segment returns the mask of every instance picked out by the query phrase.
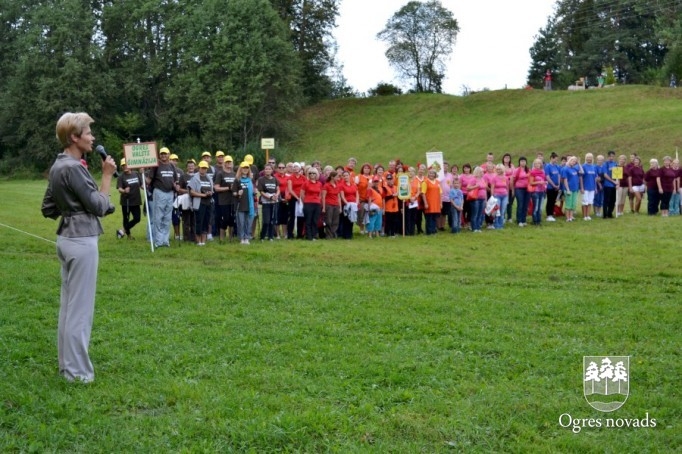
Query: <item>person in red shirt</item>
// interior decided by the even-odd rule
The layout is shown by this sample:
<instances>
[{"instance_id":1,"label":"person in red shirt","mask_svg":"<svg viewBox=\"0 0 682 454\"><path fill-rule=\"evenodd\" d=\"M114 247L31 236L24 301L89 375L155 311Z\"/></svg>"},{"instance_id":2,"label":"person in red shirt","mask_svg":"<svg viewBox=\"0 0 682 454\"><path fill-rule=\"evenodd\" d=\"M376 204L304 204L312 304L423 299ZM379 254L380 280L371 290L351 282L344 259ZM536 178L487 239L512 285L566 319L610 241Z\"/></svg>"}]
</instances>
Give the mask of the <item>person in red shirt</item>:
<instances>
[{"instance_id":1,"label":"person in red shirt","mask_svg":"<svg viewBox=\"0 0 682 454\"><path fill-rule=\"evenodd\" d=\"M310 167L307 174L308 178L301 187L300 198L303 202L303 209L305 224L305 235L307 240L313 241L318 238L318 223L321 213L321 203L322 185L319 179L319 171L314 167Z\"/></svg>"},{"instance_id":2,"label":"person in red shirt","mask_svg":"<svg viewBox=\"0 0 682 454\"><path fill-rule=\"evenodd\" d=\"M337 237L337 232L339 224L341 200L340 195L341 187L339 183L340 176L335 171L331 171L328 176L328 180L323 187L321 197L321 210L325 218L325 238L332 239Z\"/></svg>"},{"instance_id":3,"label":"person in red shirt","mask_svg":"<svg viewBox=\"0 0 682 454\"><path fill-rule=\"evenodd\" d=\"M341 237L345 239L352 239L353 235L353 225L358 215L358 202L359 198L358 193L358 189L351 174L348 170L343 170L343 179L339 184L341 190L339 195L342 203L342 212L340 217L341 231Z\"/></svg>"},{"instance_id":4,"label":"person in red shirt","mask_svg":"<svg viewBox=\"0 0 682 454\"><path fill-rule=\"evenodd\" d=\"M287 225L289 214L289 202L291 198L288 192L288 184L290 177L286 172L286 167L285 163L281 162L277 165L277 170L274 176L277 180L279 185L280 195L278 210L277 228L276 230L277 238L288 238Z\"/></svg>"},{"instance_id":5,"label":"person in red shirt","mask_svg":"<svg viewBox=\"0 0 682 454\"><path fill-rule=\"evenodd\" d=\"M306 182L306 178L301 171L301 166L297 163L295 163L292 168L292 173L289 177L287 192L290 198L288 205L289 205L289 211L287 223L287 229L288 239L294 239L294 224L296 224L296 238L299 239L303 238L303 234L304 218L300 216L296 216L296 204L303 201L300 195L302 186Z\"/></svg>"}]
</instances>

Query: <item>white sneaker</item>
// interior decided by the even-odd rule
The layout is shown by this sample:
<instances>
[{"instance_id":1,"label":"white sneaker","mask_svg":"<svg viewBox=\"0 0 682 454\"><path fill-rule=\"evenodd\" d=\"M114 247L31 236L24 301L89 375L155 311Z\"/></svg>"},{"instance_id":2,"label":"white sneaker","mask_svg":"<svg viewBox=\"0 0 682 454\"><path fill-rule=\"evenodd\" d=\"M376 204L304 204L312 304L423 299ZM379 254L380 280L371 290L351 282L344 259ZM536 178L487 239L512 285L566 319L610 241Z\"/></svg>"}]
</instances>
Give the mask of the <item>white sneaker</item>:
<instances>
[{"instance_id":1,"label":"white sneaker","mask_svg":"<svg viewBox=\"0 0 682 454\"><path fill-rule=\"evenodd\" d=\"M554 222L557 220L552 216L548 216L546 219L547 222Z\"/></svg>"},{"instance_id":2,"label":"white sneaker","mask_svg":"<svg viewBox=\"0 0 682 454\"><path fill-rule=\"evenodd\" d=\"M524 227L526 225L523 223L518 223L519 228L520 227Z\"/></svg>"},{"instance_id":3,"label":"white sneaker","mask_svg":"<svg viewBox=\"0 0 682 454\"><path fill-rule=\"evenodd\" d=\"M212 234L208 234L207 237L207 241L213 241L213 237Z\"/></svg>"}]
</instances>

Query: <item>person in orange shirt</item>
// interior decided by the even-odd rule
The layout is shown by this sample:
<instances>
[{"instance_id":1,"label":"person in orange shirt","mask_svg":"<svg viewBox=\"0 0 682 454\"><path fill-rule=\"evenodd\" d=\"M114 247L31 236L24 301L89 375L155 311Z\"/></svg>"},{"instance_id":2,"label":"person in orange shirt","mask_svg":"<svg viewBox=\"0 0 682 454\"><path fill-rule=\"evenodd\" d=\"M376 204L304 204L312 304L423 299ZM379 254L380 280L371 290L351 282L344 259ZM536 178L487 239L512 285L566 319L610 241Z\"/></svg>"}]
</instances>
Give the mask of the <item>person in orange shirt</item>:
<instances>
[{"instance_id":1,"label":"person in orange shirt","mask_svg":"<svg viewBox=\"0 0 682 454\"><path fill-rule=\"evenodd\" d=\"M367 209L368 217L366 225L366 230L369 237L378 237L381 229L382 213L382 208L383 202L381 186L381 179L377 176L375 176L372 181L372 186L367 189L368 206Z\"/></svg>"},{"instance_id":2,"label":"person in orange shirt","mask_svg":"<svg viewBox=\"0 0 682 454\"><path fill-rule=\"evenodd\" d=\"M416 215L416 221L415 225L417 234L423 234L424 232L422 225L422 221L424 216L424 207L422 193L422 183L426 180L427 170L425 164L420 164L417 169L417 173L414 179L417 180L418 190L418 194L417 199L418 205Z\"/></svg>"},{"instance_id":3,"label":"person in orange shirt","mask_svg":"<svg viewBox=\"0 0 682 454\"><path fill-rule=\"evenodd\" d=\"M385 223L385 234L390 237L394 237L401 232L401 220L399 208L398 193L398 189L395 185L394 176L389 173L386 177L386 184L384 188Z\"/></svg>"},{"instance_id":4,"label":"person in orange shirt","mask_svg":"<svg viewBox=\"0 0 682 454\"><path fill-rule=\"evenodd\" d=\"M422 182L421 189L422 197L424 205L424 211L426 218L426 234L431 235L437 233L437 219L440 215L442 202L441 197L441 188L440 183L437 178L437 172L433 169L429 169L426 180Z\"/></svg>"},{"instance_id":5,"label":"person in orange shirt","mask_svg":"<svg viewBox=\"0 0 682 454\"><path fill-rule=\"evenodd\" d=\"M370 188L372 177L371 173L373 169L369 163L364 163L361 168L361 174L355 177L355 183L357 186L359 196L358 224L361 234L365 234L365 227L364 223L365 215L364 207L367 202L367 190L369 186Z\"/></svg>"},{"instance_id":6,"label":"person in orange shirt","mask_svg":"<svg viewBox=\"0 0 682 454\"><path fill-rule=\"evenodd\" d=\"M407 207L406 216L406 235L411 236L415 234L415 229L417 221L417 215L421 189L420 184L416 177L416 172L413 166L408 168L410 191L410 197L406 202Z\"/></svg>"}]
</instances>

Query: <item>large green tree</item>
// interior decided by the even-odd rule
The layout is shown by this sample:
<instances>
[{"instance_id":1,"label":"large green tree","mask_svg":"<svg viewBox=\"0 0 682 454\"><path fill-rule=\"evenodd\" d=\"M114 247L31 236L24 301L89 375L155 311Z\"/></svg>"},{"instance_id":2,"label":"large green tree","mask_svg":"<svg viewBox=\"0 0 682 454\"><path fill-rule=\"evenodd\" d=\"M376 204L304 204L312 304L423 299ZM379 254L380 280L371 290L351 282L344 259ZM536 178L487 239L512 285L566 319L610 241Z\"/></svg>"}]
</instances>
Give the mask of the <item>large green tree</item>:
<instances>
[{"instance_id":1,"label":"large green tree","mask_svg":"<svg viewBox=\"0 0 682 454\"><path fill-rule=\"evenodd\" d=\"M335 26L338 13L339 0L269 0L285 23L290 33L290 39L301 62L301 76L303 92L307 102L312 103L332 97L335 91L334 82L329 75L334 66L334 57L332 50L334 43L332 33Z\"/></svg>"},{"instance_id":2,"label":"large green tree","mask_svg":"<svg viewBox=\"0 0 682 454\"><path fill-rule=\"evenodd\" d=\"M331 33L337 13L337 0L42 0L38 2L3 0L0 4L0 149L0 171L10 169L18 163L41 170L47 168L58 150L54 135L54 122L64 110L85 110L96 118L95 135L114 154L120 153L122 143L138 139L159 141L182 153L213 148L229 149L253 146L262 135L280 137L290 133L292 113L304 102L330 97L342 87L335 86L329 76L333 64Z\"/></svg>"},{"instance_id":3,"label":"large green tree","mask_svg":"<svg viewBox=\"0 0 682 454\"><path fill-rule=\"evenodd\" d=\"M622 83L655 83L661 80L662 70L668 50L678 41L680 17L682 1L674 0L663 2L652 2L648 0L559 0L554 16L548 21L552 26L541 29L530 52L532 61L529 71L529 83L537 86L541 83L536 74L543 64L557 71L558 86L564 86L581 77L587 77L593 84L595 77L607 68L613 68L616 78Z\"/></svg>"},{"instance_id":4,"label":"large green tree","mask_svg":"<svg viewBox=\"0 0 682 454\"><path fill-rule=\"evenodd\" d=\"M178 21L179 27L178 38L178 68L167 92L168 110L164 115L163 126L169 131L185 131L201 138L206 145L219 148L245 147L263 134L276 132L278 124L290 116L300 103L299 66L283 23L266 0L232 0L226 4L221 0L208 0Z\"/></svg>"},{"instance_id":5,"label":"large green tree","mask_svg":"<svg viewBox=\"0 0 682 454\"><path fill-rule=\"evenodd\" d=\"M385 54L390 63L398 72L403 79L411 81L416 92L442 92L442 81L445 75L446 62L452 52L459 28L458 24L452 13L448 10L437 0L431 0L426 2L411 1L404 6L389 19L384 29L376 35L381 40L386 42L389 46Z\"/></svg>"}]
</instances>

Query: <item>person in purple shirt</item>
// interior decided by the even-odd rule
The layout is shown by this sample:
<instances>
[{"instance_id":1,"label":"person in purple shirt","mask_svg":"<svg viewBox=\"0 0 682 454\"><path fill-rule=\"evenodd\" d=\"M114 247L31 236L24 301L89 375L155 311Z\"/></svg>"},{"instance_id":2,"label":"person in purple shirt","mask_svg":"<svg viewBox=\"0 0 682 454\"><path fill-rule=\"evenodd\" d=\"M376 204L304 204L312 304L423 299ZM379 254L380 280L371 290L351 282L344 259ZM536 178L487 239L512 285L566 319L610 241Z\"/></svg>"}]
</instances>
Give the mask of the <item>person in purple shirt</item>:
<instances>
[{"instance_id":1,"label":"person in purple shirt","mask_svg":"<svg viewBox=\"0 0 682 454\"><path fill-rule=\"evenodd\" d=\"M645 173L644 180L647 191L647 215L655 215L658 213L660 198L658 183L659 169L658 159L650 159L650 169Z\"/></svg>"},{"instance_id":2,"label":"person in purple shirt","mask_svg":"<svg viewBox=\"0 0 682 454\"><path fill-rule=\"evenodd\" d=\"M660 197L660 204L661 216L666 217L669 215L669 207L672 194L675 189L675 185L677 176L677 171L672 168L672 158L666 155L663 159L663 167L660 168L657 179L657 183Z\"/></svg>"},{"instance_id":3,"label":"person in purple shirt","mask_svg":"<svg viewBox=\"0 0 682 454\"><path fill-rule=\"evenodd\" d=\"M628 171L628 187L630 192L634 198L633 213L638 214L641 206L642 194L646 191L646 187L644 183L644 172L642 167L641 160L638 156L635 156L631 165Z\"/></svg>"}]
</instances>

